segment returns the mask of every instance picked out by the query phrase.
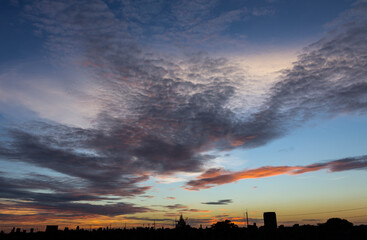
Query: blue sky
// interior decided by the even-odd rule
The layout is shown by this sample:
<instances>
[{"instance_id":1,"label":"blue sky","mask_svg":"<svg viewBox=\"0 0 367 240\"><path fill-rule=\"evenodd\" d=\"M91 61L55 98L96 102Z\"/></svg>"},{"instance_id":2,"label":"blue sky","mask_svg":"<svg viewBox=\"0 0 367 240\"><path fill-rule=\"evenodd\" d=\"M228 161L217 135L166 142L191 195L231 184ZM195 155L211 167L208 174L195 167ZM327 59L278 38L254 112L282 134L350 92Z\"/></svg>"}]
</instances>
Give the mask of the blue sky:
<instances>
[{"instance_id":1,"label":"blue sky","mask_svg":"<svg viewBox=\"0 0 367 240\"><path fill-rule=\"evenodd\" d=\"M366 1L328 1L204 1L102 1L39 1L5 1L0 9L0 71L0 185L0 202L4 217L0 224L5 229L12 225L30 226L32 221L39 225L52 223L69 226L86 224L96 226L127 223L136 226L158 219L159 223L166 226L181 213L190 217L192 225L207 225L226 218L243 225L243 211L248 208L252 222L262 223L262 211L277 211L279 222L286 225L322 222L336 214L357 224L366 223L367 207L363 202L367 195L362 183L366 181L367 87Z\"/></svg>"}]
</instances>

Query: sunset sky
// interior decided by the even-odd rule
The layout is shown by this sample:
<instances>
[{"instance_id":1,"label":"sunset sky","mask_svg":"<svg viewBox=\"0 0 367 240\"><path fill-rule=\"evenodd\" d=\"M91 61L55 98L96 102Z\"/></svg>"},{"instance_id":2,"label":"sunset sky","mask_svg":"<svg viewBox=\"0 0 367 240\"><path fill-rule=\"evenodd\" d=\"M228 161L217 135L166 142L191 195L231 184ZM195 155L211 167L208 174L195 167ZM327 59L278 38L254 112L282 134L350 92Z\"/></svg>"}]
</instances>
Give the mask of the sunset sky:
<instances>
[{"instance_id":1,"label":"sunset sky","mask_svg":"<svg viewBox=\"0 0 367 240\"><path fill-rule=\"evenodd\" d=\"M0 228L7 231L14 226L44 230L46 224L55 224L61 226L91 228L110 225L117 227L147 226L155 221L157 227L172 227L175 219L182 213L192 226L208 226L220 220L228 219L244 227L244 213L247 208L250 223L262 224L262 212L276 211L279 225L322 223L332 217L344 218L358 225L367 223L367 1L363 0L140 0L4 0L0 5Z\"/></svg>"}]
</instances>

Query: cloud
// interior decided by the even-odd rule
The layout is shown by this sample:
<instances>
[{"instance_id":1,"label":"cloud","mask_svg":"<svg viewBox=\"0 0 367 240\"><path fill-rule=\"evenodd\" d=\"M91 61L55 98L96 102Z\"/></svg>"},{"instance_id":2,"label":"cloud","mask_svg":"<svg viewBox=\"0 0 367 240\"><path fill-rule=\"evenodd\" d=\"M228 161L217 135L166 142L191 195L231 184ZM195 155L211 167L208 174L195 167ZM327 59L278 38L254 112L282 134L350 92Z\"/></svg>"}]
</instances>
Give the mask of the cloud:
<instances>
[{"instance_id":1,"label":"cloud","mask_svg":"<svg viewBox=\"0 0 367 240\"><path fill-rule=\"evenodd\" d=\"M29 123L26 128L19 127L9 130L7 142L1 144L1 154L3 158L26 162L80 179L91 189L101 194L114 194L120 196L129 196L143 194L149 187L138 187L137 183L148 179L148 175L153 172L168 174L180 171L192 172L201 170L203 163L216 157L202 153L202 149L210 149L209 145L228 132L222 125L230 125L233 113L223 107L235 90L224 77L234 69L223 59L213 59L204 54L197 54L190 57L187 71L179 70L183 67L154 56L150 57L141 53L141 49L131 41L129 34L120 29L120 22L105 3L97 0L92 2L54 1L41 0L26 6L26 13L35 26L46 36L46 46L57 61L61 55L68 59L77 55L81 57L76 60L87 69L100 87L99 95L95 97L104 109L95 120L95 125L88 129L72 127L67 125L45 122ZM72 48L76 52L68 52ZM206 79L201 78L206 74Z\"/></svg>"},{"instance_id":2,"label":"cloud","mask_svg":"<svg viewBox=\"0 0 367 240\"><path fill-rule=\"evenodd\" d=\"M210 210L206 210L194 209L184 209L179 211L183 212L187 212L202 213L206 213L210 212Z\"/></svg>"},{"instance_id":3,"label":"cloud","mask_svg":"<svg viewBox=\"0 0 367 240\"><path fill-rule=\"evenodd\" d=\"M24 112L28 111L33 113L31 120L42 118L73 126L86 126L90 125L90 119L95 118L99 111L98 106L91 95L93 90L87 88L87 81L80 80L70 74L70 66L57 70L50 76L45 76L45 70L40 67L41 64L47 67L51 67L48 62L42 61L36 61L31 63L18 63L13 66L12 65L3 67L6 71L3 73L0 69L0 83L2 87L0 90L0 112L9 117L18 119L19 121L26 122L31 114L25 114L15 109L20 108ZM71 84L75 89L70 90Z\"/></svg>"},{"instance_id":4,"label":"cloud","mask_svg":"<svg viewBox=\"0 0 367 240\"><path fill-rule=\"evenodd\" d=\"M29 209L36 210L37 214L51 213L58 214L63 213L67 217L72 217L81 215L88 216L100 215L113 216L136 213L140 213L152 210L145 207L139 207L129 204L119 202L111 204L97 204L101 201L116 200L119 198L101 196L95 193L86 191L82 189L76 190L74 184L76 183L72 181L59 180L45 176L38 175L29 178L19 179L0 177L0 198L9 200L4 202L11 204L0 204L0 208L4 209L12 215L12 210L21 209ZM89 203L94 201L94 204Z\"/></svg>"},{"instance_id":5,"label":"cloud","mask_svg":"<svg viewBox=\"0 0 367 240\"><path fill-rule=\"evenodd\" d=\"M213 202L202 202L202 204L213 205L226 205L233 202L232 199L222 199L224 200L220 200Z\"/></svg>"},{"instance_id":6,"label":"cloud","mask_svg":"<svg viewBox=\"0 0 367 240\"><path fill-rule=\"evenodd\" d=\"M235 182L242 179L261 178L274 176L286 174L291 175L295 175L326 169L331 172L335 172L351 170L356 169L367 169L367 156L366 156L354 157L346 158L327 162L312 164L304 166L267 166L254 169L249 169L241 171L236 172L222 171L215 170L216 173L214 174L207 175L207 172L213 172L211 168L200 176L198 176L196 180L192 180L186 183L185 188L187 190L198 190L211 188L216 186L230 183ZM218 202L212 202L210 203L203 203L206 204L218 204Z\"/></svg>"},{"instance_id":7,"label":"cloud","mask_svg":"<svg viewBox=\"0 0 367 240\"><path fill-rule=\"evenodd\" d=\"M155 219L154 217L154 219L146 217L139 217L125 216L124 219L129 220L136 220L146 222L161 222L172 223L172 219L166 218L159 218Z\"/></svg>"},{"instance_id":8,"label":"cloud","mask_svg":"<svg viewBox=\"0 0 367 240\"><path fill-rule=\"evenodd\" d=\"M197 213L210 212L210 210L205 210L189 208L188 206L180 204L176 204L172 205L167 205L162 207L169 209L170 210L176 210L181 213L184 212L192 212ZM166 213L165 216L169 216L173 214L170 213Z\"/></svg>"},{"instance_id":9,"label":"cloud","mask_svg":"<svg viewBox=\"0 0 367 240\"><path fill-rule=\"evenodd\" d=\"M302 221L307 222L321 221L321 219L302 219Z\"/></svg>"},{"instance_id":10,"label":"cloud","mask_svg":"<svg viewBox=\"0 0 367 240\"><path fill-rule=\"evenodd\" d=\"M71 151L67 146L74 145L75 147L82 142L83 134L89 135L88 131L82 129L65 127L61 130L62 126L52 126L41 123L38 127L47 128L50 132L45 134L52 134L44 136L13 129L10 134L13 138L6 148L0 147L0 155L6 158L18 160L42 167L51 169L63 174L84 180L87 189L95 193L102 194L112 194L122 196L131 196L143 193L151 187L137 187L136 183L150 178L144 174L135 175L127 173L128 170L122 170L123 166L127 167L129 163L121 164L119 168L111 162L111 158L107 159L107 156L100 156L80 150L79 152ZM52 135L56 131L58 135ZM135 169L131 165L129 169ZM32 125L34 131L36 126ZM69 137L62 137L68 134Z\"/></svg>"},{"instance_id":11,"label":"cloud","mask_svg":"<svg viewBox=\"0 0 367 240\"><path fill-rule=\"evenodd\" d=\"M154 198L154 196L148 195L143 195L139 197L146 198Z\"/></svg>"},{"instance_id":12,"label":"cloud","mask_svg":"<svg viewBox=\"0 0 367 240\"><path fill-rule=\"evenodd\" d=\"M177 199L174 197L165 197L165 199L173 200Z\"/></svg>"},{"instance_id":13,"label":"cloud","mask_svg":"<svg viewBox=\"0 0 367 240\"><path fill-rule=\"evenodd\" d=\"M227 218L230 216L227 214L220 214L222 215L217 215L213 216L214 218L219 219Z\"/></svg>"},{"instance_id":14,"label":"cloud","mask_svg":"<svg viewBox=\"0 0 367 240\"><path fill-rule=\"evenodd\" d=\"M165 208L172 209L184 209L189 207L181 204L175 204L173 205L168 205L164 206Z\"/></svg>"},{"instance_id":15,"label":"cloud","mask_svg":"<svg viewBox=\"0 0 367 240\"><path fill-rule=\"evenodd\" d=\"M261 146L288 133L292 129L301 125L307 120L317 116L334 116L347 112L365 112L367 105L366 100L367 88L365 84L366 62L363 55L367 48L363 40L367 32L364 27L365 23L363 19L353 25L345 25L336 35L330 34L316 43L308 47L295 63L292 69L285 71L280 81L271 88L268 98L256 110L243 115L237 113L238 106L232 105L235 98L240 97L239 87L249 87L245 75L226 58L213 58L203 53L192 54L186 58L175 60L161 55L147 54L143 48L132 41L130 33L123 28L117 16L104 2L96 0L91 4L83 2L51 2L39 1L30 8L29 13L38 28L47 34L48 45L66 52L70 45L79 52L83 62L88 62L87 68L100 86L98 98L104 108L95 120L95 127L86 130L68 129L65 125L56 128L66 132L78 131L78 138L84 138L80 148L96 153L89 162L95 162L94 158L104 162L105 171L115 172L112 176L118 175L116 168L123 173L122 165L129 166L130 172L138 174L142 172L171 173L179 171L189 172L202 171L204 163L216 157L204 153L209 150L227 150L235 148L251 148ZM159 4L146 11L160 12ZM70 134L61 132L56 135L73 136ZM79 171L70 167L62 171ZM135 4L128 2L123 2L131 6ZM53 146L59 150L63 146ZM143 22L151 20L139 19Z\"/></svg>"}]
</instances>

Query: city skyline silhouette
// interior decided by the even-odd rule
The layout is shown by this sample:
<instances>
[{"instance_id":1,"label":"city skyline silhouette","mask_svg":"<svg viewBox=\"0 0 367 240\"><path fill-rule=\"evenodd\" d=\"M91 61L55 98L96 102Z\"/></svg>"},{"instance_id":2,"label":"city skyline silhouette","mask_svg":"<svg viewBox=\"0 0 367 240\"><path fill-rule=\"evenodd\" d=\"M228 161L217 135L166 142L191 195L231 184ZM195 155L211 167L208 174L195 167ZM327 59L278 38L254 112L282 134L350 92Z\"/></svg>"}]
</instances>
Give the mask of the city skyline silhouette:
<instances>
[{"instance_id":1,"label":"city skyline silhouette","mask_svg":"<svg viewBox=\"0 0 367 240\"><path fill-rule=\"evenodd\" d=\"M179 220L174 222L177 224L172 228L156 228L156 225L151 226L127 228L112 228L110 225L104 228L92 229L83 229L78 226L74 229L64 228L64 230L59 230L57 225L47 225L45 231L35 231L32 227L29 232L23 229L13 227L10 233L0 232L1 239L47 239L51 238L64 239L119 239L123 238L144 239L188 239L220 239L237 238L260 239L364 239L367 235L367 225L363 225L355 226L347 220L338 218L329 218L326 222L315 225L303 225L295 224L291 227L287 227L283 225L277 226L276 213L272 212L264 212L264 226L259 227L255 224L244 227L240 227L229 220L219 221L208 227L203 228L201 224L199 228L191 227L181 213Z\"/></svg>"}]
</instances>

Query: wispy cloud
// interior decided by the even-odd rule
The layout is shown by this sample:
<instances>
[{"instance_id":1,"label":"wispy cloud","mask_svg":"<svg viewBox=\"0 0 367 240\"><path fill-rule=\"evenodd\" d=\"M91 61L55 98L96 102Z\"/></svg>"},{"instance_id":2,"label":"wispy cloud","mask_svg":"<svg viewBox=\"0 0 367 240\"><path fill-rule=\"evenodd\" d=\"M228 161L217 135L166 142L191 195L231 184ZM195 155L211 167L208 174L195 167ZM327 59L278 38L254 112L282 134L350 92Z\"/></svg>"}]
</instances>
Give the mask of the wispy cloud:
<instances>
[{"instance_id":1,"label":"wispy cloud","mask_svg":"<svg viewBox=\"0 0 367 240\"><path fill-rule=\"evenodd\" d=\"M213 202L202 202L202 204L213 205L225 205L229 204L233 202L232 199L222 199L224 200L220 200Z\"/></svg>"},{"instance_id":2,"label":"wispy cloud","mask_svg":"<svg viewBox=\"0 0 367 240\"><path fill-rule=\"evenodd\" d=\"M175 204L173 205L168 205L164 206L165 208L172 209L181 209L188 208L188 206L180 204Z\"/></svg>"},{"instance_id":3,"label":"wispy cloud","mask_svg":"<svg viewBox=\"0 0 367 240\"><path fill-rule=\"evenodd\" d=\"M112 197L104 197L94 192L89 192L82 189L76 191L75 186L76 182L61 181L45 176L38 175L30 178L19 179L0 177L0 198L5 199L9 199L6 204L0 204L0 208L9 212L12 213L11 209L32 209L37 213L41 212L42 213L58 214L62 213L71 218L75 216L84 215L100 215L113 216L150 211L150 209L145 207L139 207L132 204L120 203L106 204L100 205L99 201L108 200L112 201L117 199ZM89 203L94 201L94 204Z\"/></svg>"},{"instance_id":4,"label":"wispy cloud","mask_svg":"<svg viewBox=\"0 0 367 240\"><path fill-rule=\"evenodd\" d=\"M359 157L354 157L341 159L328 162L319 163L303 166L267 166L254 169L249 169L241 171L235 172L226 171L219 169L215 169L214 172L211 168L196 179L188 182L185 187L188 190L195 190L206 189L221 185L230 183L235 182L242 179L261 178L274 176L286 174L291 175L296 175L326 169L331 172L335 172L344 171L355 169L367 169L367 156L363 156ZM216 202L211 203L203 203L206 204L216 204ZM208 176L207 172L211 172Z\"/></svg>"},{"instance_id":5,"label":"wispy cloud","mask_svg":"<svg viewBox=\"0 0 367 240\"><path fill-rule=\"evenodd\" d=\"M210 210L206 210L190 208L188 206L180 204L173 204L175 205L171 205L161 206L168 209L171 210L169 211L176 210L176 211L181 213L186 212L199 213L210 212ZM166 213L165 215L167 216L176 214L178 213Z\"/></svg>"},{"instance_id":6,"label":"wispy cloud","mask_svg":"<svg viewBox=\"0 0 367 240\"><path fill-rule=\"evenodd\" d=\"M150 195L143 195L139 197L146 198L154 198L154 196Z\"/></svg>"}]
</instances>

